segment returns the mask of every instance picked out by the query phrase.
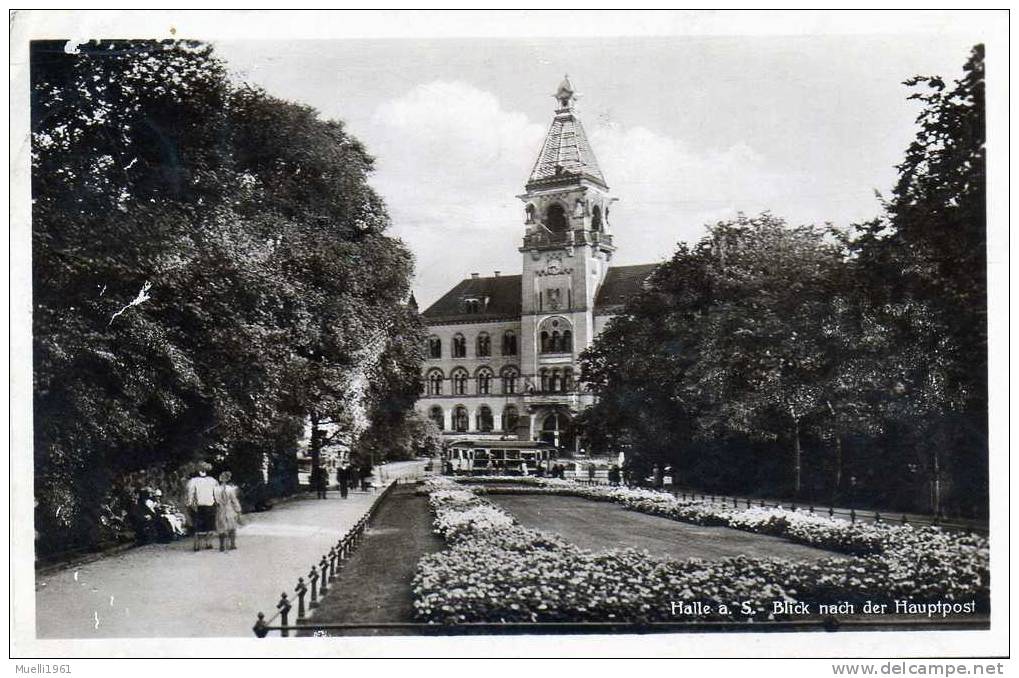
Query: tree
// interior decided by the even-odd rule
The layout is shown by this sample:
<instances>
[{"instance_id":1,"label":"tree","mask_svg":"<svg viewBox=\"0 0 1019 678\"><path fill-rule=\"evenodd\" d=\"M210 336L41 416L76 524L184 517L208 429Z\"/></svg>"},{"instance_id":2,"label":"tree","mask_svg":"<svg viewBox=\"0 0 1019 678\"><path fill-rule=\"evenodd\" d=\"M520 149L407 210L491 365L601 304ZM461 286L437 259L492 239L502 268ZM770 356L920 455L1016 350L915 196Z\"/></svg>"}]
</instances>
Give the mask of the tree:
<instances>
[{"instance_id":1,"label":"tree","mask_svg":"<svg viewBox=\"0 0 1019 678\"><path fill-rule=\"evenodd\" d=\"M907 150L884 217L860 226L852 243L864 291L894 335L889 360L897 379L888 412L904 425L925 431L916 437L933 486L932 508L941 510L941 480L948 475L956 482L956 500L966 497L972 508L986 504L987 482L986 157L985 140L984 47L976 45L964 67L964 76L950 87L940 76L913 77L904 84L917 90L910 97L921 104L916 137Z\"/></svg>"},{"instance_id":2,"label":"tree","mask_svg":"<svg viewBox=\"0 0 1019 678\"><path fill-rule=\"evenodd\" d=\"M841 484L842 435L872 423L874 413L867 400L875 370L858 349L864 328L850 288L845 246L827 228L791 227L769 214L716 223L693 249L681 245L673 259L658 269L645 292L634 299L583 357L583 375L599 395L599 404L584 416L587 434L602 448L630 446L630 458L643 459L643 466L670 464L706 481L710 458L731 471L724 482L715 471L713 484L751 478L771 467L788 469L784 475L793 494L801 493L803 482L803 437L808 434L819 444L833 440L836 460L831 485ZM736 450L741 447L774 456L785 440L787 464Z\"/></svg>"},{"instance_id":3,"label":"tree","mask_svg":"<svg viewBox=\"0 0 1019 678\"><path fill-rule=\"evenodd\" d=\"M155 465L178 466L201 456L242 471L242 481L259 484L265 467L295 474L290 462L303 419L339 422L350 428L367 426L365 381L401 330L391 320L406 300L413 260L400 242L385 235L389 222L383 203L367 182L373 159L339 122L321 120L315 111L230 82L210 47L188 42L91 42L77 55L64 54L62 43L33 43L33 241L37 518L48 547L67 547L70 539L92 544L104 495L117 475Z\"/></svg>"},{"instance_id":4,"label":"tree","mask_svg":"<svg viewBox=\"0 0 1019 678\"><path fill-rule=\"evenodd\" d=\"M667 460L684 468L692 481L759 491L784 491L839 500L847 491L846 474L868 476L853 493L884 506L943 509L942 496L950 488L955 511L986 512L987 474L986 185L985 181L983 47L976 46L961 77L951 88L939 77L917 77L906 82L922 106L916 139L909 147L885 215L843 233L836 228L792 227L767 214L715 224L696 246L680 245L674 258L657 270L647 291L635 297L582 357L583 376L600 399L581 419L595 449L624 451L644 467ZM923 469L931 479L929 504L902 499ZM774 468L788 483L780 488L768 470L779 457L790 461ZM706 466L718 467L727 480L703 472Z\"/></svg>"}]
</instances>

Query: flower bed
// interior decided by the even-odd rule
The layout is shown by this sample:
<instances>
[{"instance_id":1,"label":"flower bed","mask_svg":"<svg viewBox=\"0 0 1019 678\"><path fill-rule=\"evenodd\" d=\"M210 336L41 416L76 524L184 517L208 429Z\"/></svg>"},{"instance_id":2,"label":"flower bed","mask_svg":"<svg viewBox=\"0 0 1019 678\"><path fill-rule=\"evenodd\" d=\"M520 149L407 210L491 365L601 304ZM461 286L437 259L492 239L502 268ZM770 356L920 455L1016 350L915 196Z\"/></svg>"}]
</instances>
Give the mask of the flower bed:
<instances>
[{"instance_id":1,"label":"flower bed","mask_svg":"<svg viewBox=\"0 0 1019 678\"><path fill-rule=\"evenodd\" d=\"M449 548L421 559L413 585L416 612L420 620L444 624L483 621L676 621L672 603L699 604L696 620L782 619L785 615L774 613L775 602L836 603L873 603L958 601L975 610L986 610L989 580L986 540L976 536L953 534L934 528L879 526L867 536L881 535L881 550L865 556L839 556L808 563L740 556L710 562L694 559L679 561L657 559L631 548L595 553L579 549L556 536L519 526L511 516L483 498L481 489L467 489L446 478L429 481L425 486L435 518L435 530L447 540ZM842 527L820 523L817 516L789 519L790 511L727 509L740 528L765 533L809 533L809 539L843 541ZM623 488L599 488L599 499L641 502L635 510L664 510L668 516L676 508L663 498L631 494ZM703 511L701 515L682 513L696 520L721 520L719 513L684 505L681 509ZM562 493L563 487L544 487L540 493Z\"/></svg>"}]
</instances>

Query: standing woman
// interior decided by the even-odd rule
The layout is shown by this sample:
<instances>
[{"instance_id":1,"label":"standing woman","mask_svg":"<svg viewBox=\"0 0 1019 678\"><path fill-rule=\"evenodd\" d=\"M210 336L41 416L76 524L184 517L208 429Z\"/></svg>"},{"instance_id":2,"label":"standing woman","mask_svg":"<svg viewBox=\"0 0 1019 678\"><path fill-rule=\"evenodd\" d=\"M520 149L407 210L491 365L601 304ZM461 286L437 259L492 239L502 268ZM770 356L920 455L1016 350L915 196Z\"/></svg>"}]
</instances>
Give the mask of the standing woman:
<instances>
[{"instance_id":1,"label":"standing woman","mask_svg":"<svg viewBox=\"0 0 1019 678\"><path fill-rule=\"evenodd\" d=\"M216 490L216 528L219 535L220 551L225 551L225 542L228 535L230 540L230 550L236 549L236 530L240 521L241 507L238 496L238 488L230 482L233 475L227 470L219 475L219 484Z\"/></svg>"}]
</instances>

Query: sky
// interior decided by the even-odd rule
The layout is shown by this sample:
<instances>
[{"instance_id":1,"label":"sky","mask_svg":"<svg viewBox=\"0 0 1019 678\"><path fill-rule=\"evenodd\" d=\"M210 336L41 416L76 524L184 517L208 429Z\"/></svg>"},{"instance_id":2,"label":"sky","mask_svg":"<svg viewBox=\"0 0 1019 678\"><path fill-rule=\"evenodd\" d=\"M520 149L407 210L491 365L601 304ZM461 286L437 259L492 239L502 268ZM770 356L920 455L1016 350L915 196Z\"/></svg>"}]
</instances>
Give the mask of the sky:
<instances>
[{"instance_id":1,"label":"sky","mask_svg":"<svg viewBox=\"0 0 1019 678\"><path fill-rule=\"evenodd\" d=\"M416 258L415 296L423 309L471 272L514 274L521 269L519 248L524 231L521 193L553 115L555 87L566 73L580 94L577 111L614 197L615 264L656 262L669 257L679 241L694 242L703 235L706 223L767 210L791 223L833 223L842 227L880 214L876 190L888 195L905 150L914 135L918 107L901 81L919 73L958 78L975 38L963 34L899 34L892 35L816 36L708 36L505 39L371 39L213 42L237 80L259 85L273 95L313 106L326 118L342 120L377 160L371 182L387 203L393 223L392 233L405 242Z\"/></svg>"}]
</instances>

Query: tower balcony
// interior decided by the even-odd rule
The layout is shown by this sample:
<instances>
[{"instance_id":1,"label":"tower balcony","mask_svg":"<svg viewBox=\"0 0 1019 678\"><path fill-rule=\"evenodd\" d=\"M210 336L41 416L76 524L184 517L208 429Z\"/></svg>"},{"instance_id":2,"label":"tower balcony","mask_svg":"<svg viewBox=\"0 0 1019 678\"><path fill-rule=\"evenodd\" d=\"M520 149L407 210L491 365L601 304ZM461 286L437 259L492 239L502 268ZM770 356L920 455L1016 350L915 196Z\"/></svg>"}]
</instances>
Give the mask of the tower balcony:
<instances>
[{"instance_id":1,"label":"tower balcony","mask_svg":"<svg viewBox=\"0 0 1019 678\"><path fill-rule=\"evenodd\" d=\"M558 233L538 229L524 236L522 250L556 247L584 245L597 245L613 247L613 239L612 235L599 231L592 231L580 229Z\"/></svg>"}]
</instances>

